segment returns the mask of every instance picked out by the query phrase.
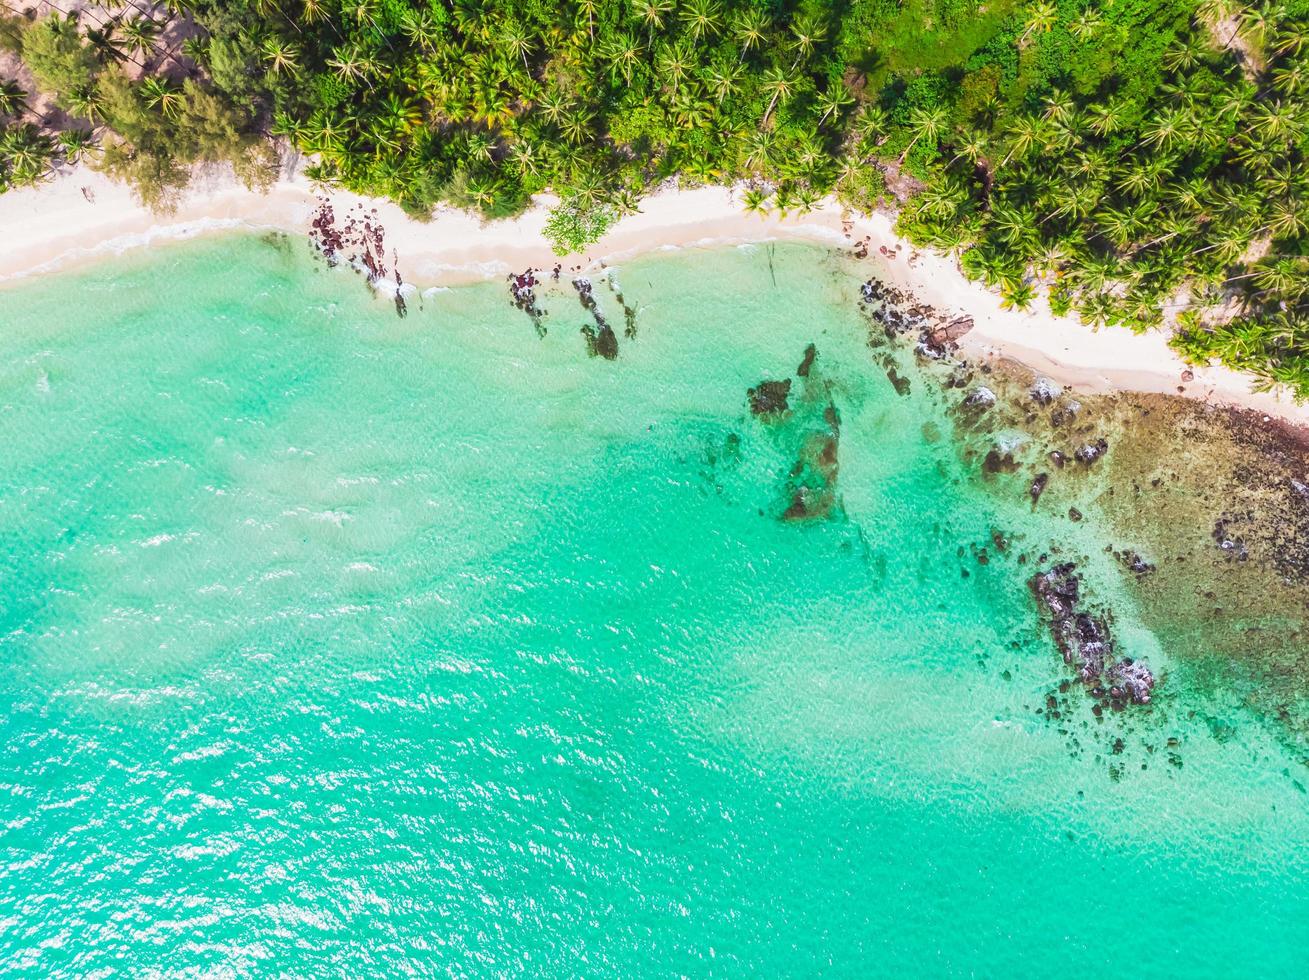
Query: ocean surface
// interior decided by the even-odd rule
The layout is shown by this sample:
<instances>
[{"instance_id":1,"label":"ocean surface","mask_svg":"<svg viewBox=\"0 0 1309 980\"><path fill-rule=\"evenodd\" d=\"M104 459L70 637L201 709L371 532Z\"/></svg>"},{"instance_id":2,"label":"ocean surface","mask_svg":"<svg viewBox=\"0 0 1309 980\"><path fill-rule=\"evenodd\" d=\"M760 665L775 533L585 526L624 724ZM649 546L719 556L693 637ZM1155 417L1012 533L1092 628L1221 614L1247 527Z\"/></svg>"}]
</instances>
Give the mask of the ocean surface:
<instances>
[{"instance_id":1,"label":"ocean surface","mask_svg":"<svg viewBox=\"0 0 1309 980\"><path fill-rule=\"evenodd\" d=\"M909 349L888 352L909 390L899 394L872 350L856 272L836 253L792 244L653 254L591 278L619 348L615 360L592 356L579 329L591 319L566 280L539 289L545 337L497 283L410 295L406 317L345 268L329 270L297 239L235 235L155 248L0 289L0 972L6 976L857 976L892 975L1303 976L1309 959L1309 807L1303 766L1277 723L1188 668L1192 647L1150 630L1135 610L1134 579L1110 555L1092 502L1081 523L996 490L964 453L947 394L919 374ZM1092 717L1092 699L1071 679L1026 583L1050 547L1081 555L1086 589L1112 612L1115 636L1160 677L1154 704ZM839 416L839 474L825 515L785 520L795 464L829 411ZM771 420L752 416L747 389L790 377L792 412ZM796 374L808 344L817 351L807 378ZM616 290L636 314L629 337Z\"/></svg>"}]
</instances>

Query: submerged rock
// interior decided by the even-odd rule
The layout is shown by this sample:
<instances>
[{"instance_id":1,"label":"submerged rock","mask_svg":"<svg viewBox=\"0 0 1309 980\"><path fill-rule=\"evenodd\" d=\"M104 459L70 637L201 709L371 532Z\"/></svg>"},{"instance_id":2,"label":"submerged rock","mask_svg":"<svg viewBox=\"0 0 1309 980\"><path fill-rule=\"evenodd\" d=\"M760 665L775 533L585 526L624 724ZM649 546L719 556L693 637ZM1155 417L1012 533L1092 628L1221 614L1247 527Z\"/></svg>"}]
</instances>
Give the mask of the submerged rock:
<instances>
[{"instance_id":1,"label":"submerged rock","mask_svg":"<svg viewBox=\"0 0 1309 980\"><path fill-rule=\"evenodd\" d=\"M1010 473L1015 472L1019 467L1019 463L1012 450L996 446L989 451L983 461L982 468L986 474Z\"/></svg>"},{"instance_id":2,"label":"submerged rock","mask_svg":"<svg viewBox=\"0 0 1309 980\"><path fill-rule=\"evenodd\" d=\"M1040 405L1047 405L1059 398L1063 393L1063 388L1050 379L1043 377L1038 377L1029 389L1029 396Z\"/></svg>"},{"instance_id":3,"label":"submerged rock","mask_svg":"<svg viewBox=\"0 0 1309 980\"><path fill-rule=\"evenodd\" d=\"M586 340L589 355L593 357L598 356L608 360L615 360L618 355L618 343L616 335L610 326L606 322L597 327L587 323L580 330Z\"/></svg>"},{"instance_id":4,"label":"submerged rock","mask_svg":"<svg viewBox=\"0 0 1309 980\"><path fill-rule=\"evenodd\" d=\"M801 378L808 378L817 354L816 345L811 342L806 348L801 362L797 369L796 374Z\"/></svg>"},{"instance_id":5,"label":"submerged rock","mask_svg":"<svg viewBox=\"0 0 1309 980\"><path fill-rule=\"evenodd\" d=\"M788 399L792 384L791 378L778 381L767 380L751 388L747 392L751 412L758 417L777 416L789 410Z\"/></svg>"},{"instance_id":6,"label":"submerged rock","mask_svg":"<svg viewBox=\"0 0 1309 980\"><path fill-rule=\"evenodd\" d=\"M1039 473L1033 480L1029 488L1029 495L1034 506L1037 504L1047 485L1049 480L1049 475L1046 473Z\"/></svg>"},{"instance_id":7,"label":"submerged rock","mask_svg":"<svg viewBox=\"0 0 1309 980\"><path fill-rule=\"evenodd\" d=\"M1079 677L1097 700L1119 701L1127 699L1139 704L1149 703L1155 679L1145 662L1126 658L1119 662L1114 659L1115 645L1106 620L1081 608L1080 579L1073 563L1062 563L1034 576L1029 585L1043 611L1049 618L1051 634L1065 661L1078 672Z\"/></svg>"},{"instance_id":8,"label":"submerged rock","mask_svg":"<svg viewBox=\"0 0 1309 980\"><path fill-rule=\"evenodd\" d=\"M1111 684L1111 696L1127 696L1134 702L1140 704L1149 703L1155 682L1154 674L1145 663L1127 657L1110 668L1107 676Z\"/></svg>"},{"instance_id":9,"label":"submerged rock","mask_svg":"<svg viewBox=\"0 0 1309 980\"><path fill-rule=\"evenodd\" d=\"M1082 445L1074 452L1074 457L1083 464L1088 465L1101 458L1108 451L1108 442L1103 438L1099 438L1095 442Z\"/></svg>"}]
</instances>

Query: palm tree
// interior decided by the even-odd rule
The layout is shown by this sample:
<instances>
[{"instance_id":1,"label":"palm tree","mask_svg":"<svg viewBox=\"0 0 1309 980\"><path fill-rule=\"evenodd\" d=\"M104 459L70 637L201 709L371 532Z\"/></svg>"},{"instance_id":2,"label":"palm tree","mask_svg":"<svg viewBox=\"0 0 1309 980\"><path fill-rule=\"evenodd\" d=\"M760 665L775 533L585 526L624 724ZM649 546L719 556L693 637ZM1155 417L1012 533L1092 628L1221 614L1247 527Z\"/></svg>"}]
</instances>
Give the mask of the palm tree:
<instances>
[{"instance_id":1,"label":"palm tree","mask_svg":"<svg viewBox=\"0 0 1309 980\"><path fill-rule=\"evenodd\" d=\"M768 212L768 202L772 195L771 192L758 187L750 187L742 194L742 203L744 208L747 212L764 215Z\"/></svg>"},{"instance_id":2,"label":"palm tree","mask_svg":"<svg viewBox=\"0 0 1309 980\"><path fill-rule=\"evenodd\" d=\"M1272 50L1279 55L1300 55L1305 48L1309 46L1309 25L1295 22L1287 22L1279 25L1275 33L1275 41Z\"/></svg>"},{"instance_id":3,"label":"palm tree","mask_svg":"<svg viewBox=\"0 0 1309 980\"><path fill-rule=\"evenodd\" d=\"M32 183L40 179L49 171L54 153L54 147L50 138L41 132L30 122L0 133L0 157L7 158L14 180L19 183Z\"/></svg>"},{"instance_id":4,"label":"palm tree","mask_svg":"<svg viewBox=\"0 0 1309 980\"><path fill-rule=\"evenodd\" d=\"M710 89L719 105L736 90L744 72L738 64L725 69L711 68L707 73L707 79Z\"/></svg>"},{"instance_id":5,"label":"palm tree","mask_svg":"<svg viewBox=\"0 0 1309 980\"><path fill-rule=\"evenodd\" d=\"M308 26L328 19L330 12L324 0L302 0L300 19Z\"/></svg>"},{"instance_id":6,"label":"palm tree","mask_svg":"<svg viewBox=\"0 0 1309 980\"><path fill-rule=\"evenodd\" d=\"M771 100L764 115L761 125L766 124L779 100L784 102L790 99L794 93L795 81L787 72L775 65L765 72L761 88L765 94L771 94Z\"/></svg>"},{"instance_id":7,"label":"palm tree","mask_svg":"<svg viewBox=\"0 0 1309 980\"><path fill-rule=\"evenodd\" d=\"M841 111L845 107L854 103L855 99L842 84L836 83L831 85L822 93L818 96L816 107L823 110L818 122L819 127L830 116Z\"/></svg>"},{"instance_id":8,"label":"palm tree","mask_svg":"<svg viewBox=\"0 0 1309 980\"><path fill-rule=\"evenodd\" d=\"M1237 33L1245 40L1258 48L1263 48L1269 36L1286 16L1285 7L1262 4L1264 5L1246 7L1242 12Z\"/></svg>"},{"instance_id":9,"label":"palm tree","mask_svg":"<svg viewBox=\"0 0 1309 980\"><path fill-rule=\"evenodd\" d=\"M688 0L679 17L686 25L692 40L698 42L708 35L717 33L722 27L722 9L717 0Z\"/></svg>"},{"instance_id":10,"label":"palm tree","mask_svg":"<svg viewBox=\"0 0 1309 980\"><path fill-rule=\"evenodd\" d=\"M59 132L57 139L66 161L70 164L76 164L82 157L96 149L97 145L94 135L90 130L70 129Z\"/></svg>"},{"instance_id":11,"label":"palm tree","mask_svg":"<svg viewBox=\"0 0 1309 980\"><path fill-rule=\"evenodd\" d=\"M587 19L588 27L588 36L594 42L594 20L599 8L599 0L576 0L579 13L584 13Z\"/></svg>"},{"instance_id":12,"label":"palm tree","mask_svg":"<svg viewBox=\"0 0 1309 980\"><path fill-rule=\"evenodd\" d=\"M1292 139L1298 137L1304 127L1302 112L1281 100L1274 102L1261 101L1255 110L1252 122L1253 132L1266 139L1273 140Z\"/></svg>"},{"instance_id":13,"label":"palm tree","mask_svg":"<svg viewBox=\"0 0 1309 980\"><path fill-rule=\"evenodd\" d=\"M1058 123L1067 123L1073 114L1075 107L1073 99L1065 92L1055 87L1042 101L1045 108L1043 114L1045 119Z\"/></svg>"},{"instance_id":14,"label":"palm tree","mask_svg":"<svg viewBox=\"0 0 1309 980\"><path fill-rule=\"evenodd\" d=\"M748 52L760 46L765 39L769 24L766 15L756 7L748 7L741 10L734 16L731 28L732 35L740 46L741 50L738 62L743 61Z\"/></svg>"},{"instance_id":15,"label":"palm tree","mask_svg":"<svg viewBox=\"0 0 1309 980\"><path fill-rule=\"evenodd\" d=\"M531 34L526 28L515 22L511 22L506 25L501 34L500 40L511 54L521 58L525 70L529 72L528 55L533 46L533 39Z\"/></svg>"},{"instance_id":16,"label":"palm tree","mask_svg":"<svg viewBox=\"0 0 1309 980\"><path fill-rule=\"evenodd\" d=\"M1016 156L1021 159L1046 138L1045 129L1041 121L1035 117L1024 115L1016 118L1009 130L1009 151L999 166L1004 167Z\"/></svg>"},{"instance_id":17,"label":"palm tree","mask_svg":"<svg viewBox=\"0 0 1309 980\"><path fill-rule=\"evenodd\" d=\"M1018 41L1020 46L1025 45L1029 36L1035 32L1048 33L1056 22L1058 10L1055 4L1046 0L1042 0L1033 6L1026 22L1026 28Z\"/></svg>"},{"instance_id":18,"label":"palm tree","mask_svg":"<svg viewBox=\"0 0 1309 980\"><path fill-rule=\"evenodd\" d=\"M1122 126L1126 110L1126 106L1122 99L1110 98L1107 102L1092 105L1089 111L1091 117L1089 125L1092 131L1102 137L1118 131Z\"/></svg>"},{"instance_id":19,"label":"palm tree","mask_svg":"<svg viewBox=\"0 0 1309 980\"><path fill-rule=\"evenodd\" d=\"M802 60L809 58L813 53L817 45L823 42L826 36L826 28L813 17L808 15L803 15L793 20L790 29L793 36L792 47L797 51L797 57L792 66L793 71Z\"/></svg>"},{"instance_id":20,"label":"palm tree","mask_svg":"<svg viewBox=\"0 0 1309 980\"><path fill-rule=\"evenodd\" d=\"M636 0L634 8L640 21L645 25L647 32L647 41L650 42L654 30L663 28L667 17L674 9L673 0Z\"/></svg>"},{"instance_id":21,"label":"palm tree","mask_svg":"<svg viewBox=\"0 0 1309 980\"><path fill-rule=\"evenodd\" d=\"M174 118L184 105L185 100L182 92L177 86L160 76L154 75L144 78L140 84L141 99L148 107L156 109L166 117Z\"/></svg>"},{"instance_id":22,"label":"palm tree","mask_svg":"<svg viewBox=\"0 0 1309 980\"><path fill-rule=\"evenodd\" d=\"M909 126L914 135L898 158L902 164L914 146L922 139L926 139L934 146L944 128L946 120L946 112L942 107L934 106L927 109L920 107L914 107L910 114Z\"/></svg>"},{"instance_id":23,"label":"palm tree","mask_svg":"<svg viewBox=\"0 0 1309 980\"><path fill-rule=\"evenodd\" d=\"M643 61L643 51L636 38L625 32L614 36L609 43L607 55L612 64L611 74L616 71L621 74L625 82L630 85L635 70Z\"/></svg>"},{"instance_id":24,"label":"palm tree","mask_svg":"<svg viewBox=\"0 0 1309 980\"><path fill-rule=\"evenodd\" d=\"M1070 32L1081 41L1088 41L1096 35L1103 26L1103 19L1098 11L1088 8L1078 15L1070 25Z\"/></svg>"},{"instance_id":25,"label":"palm tree","mask_svg":"<svg viewBox=\"0 0 1309 980\"><path fill-rule=\"evenodd\" d=\"M563 120L560 130L565 137L574 143L580 145L586 142L591 133L592 115L589 111L577 109L569 112Z\"/></svg>"},{"instance_id":26,"label":"palm tree","mask_svg":"<svg viewBox=\"0 0 1309 980\"><path fill-rule=\"evenodd\" d=\"M768 170L776 149L776 138L772 130L759 129L751 133L747 140L744 162L749 166L761 171Z\"/></svg>"},{"instance_id":27,"label":"palm tree","mask_svg":"<svg viewBox=\"0 0 1309 980\"><path fill-rule=\"evenodd\" d=\"M110 19L102 26L88 28L85 33L86 39L103 64L123 62L128 58L117 36L118 20Z\"/></svg>"},{"instance_id":28,"label":"palm tree","mask_svg":"<svg viewBox=\"0 0 1309 980\"><path fill-rule=\"evenodd\" d=\"M554 125L559 125L572 108L573 102L557 90L549 90L538 99L537 106L545 118Z\"/></svg>"},{"instance_id":29,"label":"palm tree","mask_svg":"<svg viewBox=\"0 0 1309 980\"><path fill-rule=\"evenodd\" d=\"M695 61L688 49L679 42L675 44L662 44L656 58L657 71L662 75L670 79L672 84L672 91L676 93L681 82L694 66Z\"/></svg>"},{"instance_id":30,"label":"palm tree","mask_svg":"<svg viewBox=\"0 0 1309 980\"><path fill-rule=\"evenodd\" d=\"M139 16L123 22L120 29L125 45L129 51L133 51L142 57L148 56L153 49L154 42L159 33L159 25L149 17Z\"/></svg>"},{"instance_id":31,"label":"palm tree","mask_svg":"<svg viewBox=\"0 0 1309 980\"><path fill-rule=\"evenodd\" d=\"M6 80L0 83L0 117L12 115L17 117L28 109L27 93L16 81Z\"/></svg>"},{"instance_id":32,"label":"palm tree","mask_svg":"<svg viewBox=\"0 0 1309 980\"><path fill-rule=\"evenodd\" d=\"M275 34L264 39L261 49L265 62L272 73L278 75L297 76L300 70L299 49L294 43L284 41Z\"/></svg>"},{"instance_id":33,"label":"palm tree","mask_svg":"<svg viewBox=\"0 0 1309 980\"><path fill-rule=\"evenodd\" d=\"M68 109L77 116L83 118L94 121L102 117L102 100L93 83L77 87L65 97L63 101Z\"/></svg>"},{"instance_id":34,"label":"palm tree","mask_svg":"<svg viewBox=\"0 0 1309 980\"><path fill-rule=\"evenodd\" d=\"M345 81L367 81L366 74L366 64L363 54L356 44L332 50L332 57L327 59L326 63L338 77Z\"/></svg>"}]
</instances>

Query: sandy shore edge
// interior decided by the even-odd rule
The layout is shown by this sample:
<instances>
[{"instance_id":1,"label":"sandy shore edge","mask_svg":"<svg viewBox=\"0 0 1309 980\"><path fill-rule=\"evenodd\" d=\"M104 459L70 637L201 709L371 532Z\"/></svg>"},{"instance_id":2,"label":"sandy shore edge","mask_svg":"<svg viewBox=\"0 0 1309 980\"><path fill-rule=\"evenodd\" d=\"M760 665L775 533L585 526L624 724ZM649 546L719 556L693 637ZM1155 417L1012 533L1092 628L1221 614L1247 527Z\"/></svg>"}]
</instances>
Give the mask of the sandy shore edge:
<instances>
[{"instance_id":1,"label":"sandy shore edge","mask_svg":"<svg viewBox=\"0 0 1309 980\"><path fill-rule=\"evenodd\" d=\"M667 189L643 201L640 212L622 219L583 259L569 257L567 265L608 263L663 248L796 239L837 246L868 238L873 273L940 310L972 315L976 327L962 340L965 352L976 358L1010 358L1075 389L1086 391L1131 390L1185 395L1212 404L1250 409L1300 425L1309 424L1309 406L1296 404L1286 392L1254 392L1250 377L1219 367L1195 368L1190 382L1181 380L1187 365L1169 348L1164 333L1136 334L1118 327L1095 331L1073 318L1057 317L1040 304L1026 312L1003 309L999 297L963 276L953 259L925 252L920 254L895 234L890 217L880 214L847 220L832 200L808 214L783 217L747 214L730 188ZM46 184L0 195L0 284L152 244L227 229L274 229L306 235L321 191L293 169L266 194L251 193L222 172L201 172L173 214L160 218L140 206L127 188L80 166ZM550 267L557 261L543 235L549 198L513 221L485 222L467 213L443 208L430 222L415 221L393 204L333 189L329 195L339 215L359 205L376 210L404 280L423 288L496 278L529 267ZM884 259L882 249L899 255Z\"/></svg>"}]
</instances>

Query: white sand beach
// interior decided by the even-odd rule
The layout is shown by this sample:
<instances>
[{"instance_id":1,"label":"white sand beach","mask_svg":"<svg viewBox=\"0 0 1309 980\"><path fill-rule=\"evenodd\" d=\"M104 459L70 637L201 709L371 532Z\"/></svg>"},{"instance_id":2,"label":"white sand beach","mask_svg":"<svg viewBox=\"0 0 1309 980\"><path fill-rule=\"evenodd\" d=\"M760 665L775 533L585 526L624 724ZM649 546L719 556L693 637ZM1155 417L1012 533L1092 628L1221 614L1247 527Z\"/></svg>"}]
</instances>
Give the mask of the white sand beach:
<instances>
[{"instance_id":1,"label":"white sand beach","mask_svg":"<svg viewBox=\"0 0 1309 980\"><path fill-rule=\"evenodd\" d=\"M1136 335L1123 328L1092 329L1074 318L1053 316L1040 302L1027 312L1003 309L999 296L963 276L953 258L916 251L895 234L888 215L846 218L835 201L826 201L810 214L783 217L746 214L732 189L666 189L642 202L640 212L623 219L583 257L569 257L566 265L608 263L657 248L799 239L845 247L868 236L870 270L942 311L969 314L976 326L961 343L976 358L1011 358L1079 390L1125 389L1180 394L1214 404L1248 408L1299 424L1309 424L1309 406L1297 405L1287 393L1254 391L1251 378L1220 367L1194 368L1192 381L1181 380L1188 366L1168 346L1164 332ZM250 193L225 173L200 173L174 213L160 217L139 206L130 190L85 167L78 167L40 186L0 194L0 282L64 267L155 242L244 227L307 234L319 197L329 197L339 214L361 203L376 210L405 281L424 287L500 277L527 267L550 267L557 261L542 233L551 202L547 197L518 219L492 222L452 209L442 209L428 222L414 220L393 204L337 190L325 192L296 172L280 180L267 194Z\"/></svg>"}]
</instances>

